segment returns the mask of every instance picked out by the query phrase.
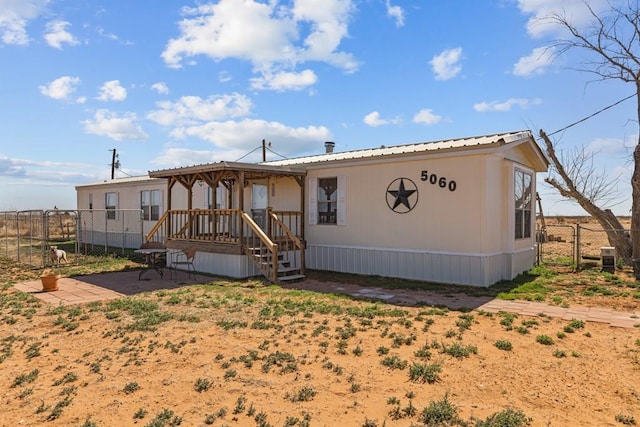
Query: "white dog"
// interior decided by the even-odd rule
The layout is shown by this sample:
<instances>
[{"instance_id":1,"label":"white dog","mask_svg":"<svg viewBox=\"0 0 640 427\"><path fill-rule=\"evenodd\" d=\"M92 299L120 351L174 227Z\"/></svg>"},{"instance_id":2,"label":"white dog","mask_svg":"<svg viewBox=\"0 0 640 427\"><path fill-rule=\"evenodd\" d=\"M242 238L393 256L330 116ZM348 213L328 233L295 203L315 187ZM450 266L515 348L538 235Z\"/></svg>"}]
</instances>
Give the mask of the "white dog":
<instances>
[{"instance_id":1,"label":"white dog","mask_svg":"<svg viewBox=\"0 0 640 427\"><path fill-rule=\"evenodd\" d=\"M59 264L63 261L65 262L63 263L68 263L66 252L62 250L57 249L57 246L51 246L50 249L50 257L52 262L55 263Z\"/></svg>"}]
</instances>

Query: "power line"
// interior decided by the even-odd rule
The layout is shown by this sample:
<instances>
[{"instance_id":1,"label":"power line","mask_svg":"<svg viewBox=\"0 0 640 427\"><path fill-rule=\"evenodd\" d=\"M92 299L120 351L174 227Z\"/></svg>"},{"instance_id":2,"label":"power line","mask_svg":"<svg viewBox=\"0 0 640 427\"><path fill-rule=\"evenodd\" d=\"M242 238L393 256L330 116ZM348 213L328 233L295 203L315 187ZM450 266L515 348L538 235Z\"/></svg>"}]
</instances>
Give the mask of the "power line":
<instances>
[{"instance_id":1,"label":"power line","mask_svg":"<svg viewBox=\"0 0 640 427\"><path fill-rule=\"evenodd\" d=\"M635 93L622 99L608 106L603 108L600 110L595 112L590 115L568 125L562 128L546 135L552 136L585 121L611 108L637 95Z\"/></svg>"},{"instance_id":2,"label":"power line","mask_svg":"<svg viewBox=\"0 0 640 427\"><path fill-rule=\"evenodd\" d=\"M262 148L262 146L259 146L242 156L236 160L234 161L237 162L241 160L251 154L257 150Z\"/></svg>"},{"instance_id":3,"label":"power line","mask_svg":"<svg viewBox=\"0 0 640 427\"><path fill-rule=\"evenodd\" d=\"M276 152L271 149L272 148L267 147L267 150L272 153L284 159L288 159L289 158Z\"/></svg>"}]
</instances>

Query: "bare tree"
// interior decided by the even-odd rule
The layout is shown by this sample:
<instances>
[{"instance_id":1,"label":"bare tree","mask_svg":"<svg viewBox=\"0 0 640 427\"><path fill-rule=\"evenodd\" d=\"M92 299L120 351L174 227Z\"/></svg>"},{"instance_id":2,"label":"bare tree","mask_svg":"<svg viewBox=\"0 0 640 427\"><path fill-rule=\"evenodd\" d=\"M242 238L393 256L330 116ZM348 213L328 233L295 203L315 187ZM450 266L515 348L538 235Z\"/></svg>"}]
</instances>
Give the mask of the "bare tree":
<instances>
[{"instance_id":1,"label":"bare tree","mask_svg":"<svg viewBox=\"0 0 640 427\"><path fill-rule=\"evenodd\" d=\"M632 261L632 245L630 236L610 209L603 209L597 205L611 201L611 196L615 191L615 182L609 179L604 175L594 170L592 160L592 156L583 149L574 151L572 156L568 156L563 159L559 158L556 152L554 144L542 129L540 135L544 142L546 151L557 179L553 175L546 178L545 181L558 191L564 197L576 201L585 211L596 219L605 231L611 245L615 247L619 258L628 264Z\"/></svg>"},{"instance_id":2,"label":"bare tree","mask_svg":"<svg viewBox=\"0 0 640 427\"><path fill-rule=\"evenodd\" d=\"M588 52L592 59L586 61L580 70L595 74L602 80L614 79L633 84L636 96L636 117L640 126L640 6L637 0L627 0L625 5L609 4L609 10L599 14L587 4L585 4L593 19L590 25L584 28L580 28L572 23L565 13L553 13L547 18L551 23L556 24L568 31L571 38L557 40L553 45L559 53L576 49ZM597 199L576 184L576 179L584 179L586 175L580 174L571 176L555 154L554 144L542 130L541 133L547 152L562 183L550 178L546 180L565 197L573 199L588 213L598 220L605 229L609 230L608 235L610 242L627 263L640 259L640 135L633 152L633 170L631 182L632 192L631 229L630 235L625 234L618 220L609 209L604 209L596 205ZM635 278L640 280L640 262L633 262Z\"/></svg>"}]
</instances>

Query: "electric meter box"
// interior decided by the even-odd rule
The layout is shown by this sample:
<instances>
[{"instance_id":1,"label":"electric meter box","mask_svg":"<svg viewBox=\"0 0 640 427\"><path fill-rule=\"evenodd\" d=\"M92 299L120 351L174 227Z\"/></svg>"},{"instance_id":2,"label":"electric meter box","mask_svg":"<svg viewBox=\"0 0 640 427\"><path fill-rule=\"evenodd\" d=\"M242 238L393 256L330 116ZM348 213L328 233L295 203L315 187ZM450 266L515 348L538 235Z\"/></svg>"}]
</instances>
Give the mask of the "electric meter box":
<instances>
[{"instance_id":1,"label":"electric meter box","mask_svg":"<svg viewBox=\"0 0 640 427\"><path fill-rule=\"evenodd\" d=\"M615 247L601 247L600 251L601 253L602 267L602 271L613 273L615 272L615 267L616 263L615 258Z\"/></svg>"}]
</instances>

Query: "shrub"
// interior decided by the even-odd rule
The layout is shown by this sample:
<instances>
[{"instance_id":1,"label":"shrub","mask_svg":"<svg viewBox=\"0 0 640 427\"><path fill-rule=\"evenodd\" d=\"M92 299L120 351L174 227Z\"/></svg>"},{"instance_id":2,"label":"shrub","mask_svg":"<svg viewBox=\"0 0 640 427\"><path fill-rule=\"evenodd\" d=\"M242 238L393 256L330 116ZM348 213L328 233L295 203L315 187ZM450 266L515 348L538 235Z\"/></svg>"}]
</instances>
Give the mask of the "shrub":
<instances>
[{"instance_id":1,"label":"shrub","mask_svg":"<svg viewBox=\"0 0 640 427\"><path fill-rule=\"evenodd\" d=\"M440 379L439 374L441 370L440 365L436 364L430 364L414 363L409 369L409 379L414 382L418 382L427 383L431 384L436 382Z\"/></svg>"},{"instance_id":2,"label":"shrub","mask_svg":"<svg viewBox=\"0 0 640 427\"><path fill-rule=\"evenodd\" d=\"M452 426L460 422L457 411L457 407L448 400L448 395L445 395L443 399L439 401L431 401L427 407L422 412L419 416L419 421L429 427Z\"/></svg>"},{"instance_id":3,"label":"shrub","mask_svg":"<svg viewBox=\"0 0 640 427\"><path fill-rule=\"evenodd\" d=\"M536 342L537 342L544 345L551 345L553 344L553 340L550 336L546 335L538 335L536 338Z\"/></svg>"},{"instance_id":4,"label":"shrub","mask_svg":"<svg viewBox=\"0 0 640 427\"><path fill-rule=\"evenodd\" d=\"M497 342L496 340L495 346L499 349L506 351L511 351L512 349L512 345L510 341L504 340L498 340Z\"/></svg>"},{"instance_id":5,"label":"shrub","mask_svg":"<svg viewBox=\"0 0 640 427\"><path fill-rule=\"evenodd\" d=\"M527 417L522 411L509 408L494 414L483 420L477 420L475 426L476 427L526 427L531 425L532 418Z\"/></svg>"},{"instance_id":6,"label":"shrub","mask_svg":"<svg viewBox=\"0 0 640 427\"><path fill-rule=\"evenodd\" d=\"M398 369L402 370L402 369L406 368L408 362L400 359L400 357L396 355L392 355L394 356L389 356L384 358L381 362L384 366L394 369Z\"/></svg>"}]
</instances>

